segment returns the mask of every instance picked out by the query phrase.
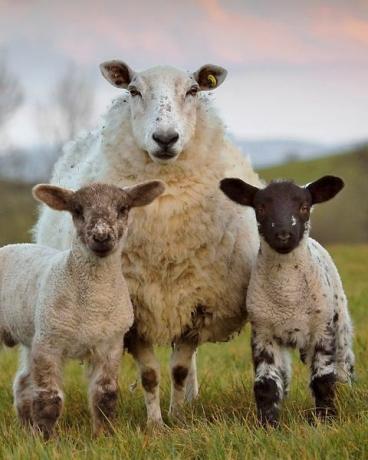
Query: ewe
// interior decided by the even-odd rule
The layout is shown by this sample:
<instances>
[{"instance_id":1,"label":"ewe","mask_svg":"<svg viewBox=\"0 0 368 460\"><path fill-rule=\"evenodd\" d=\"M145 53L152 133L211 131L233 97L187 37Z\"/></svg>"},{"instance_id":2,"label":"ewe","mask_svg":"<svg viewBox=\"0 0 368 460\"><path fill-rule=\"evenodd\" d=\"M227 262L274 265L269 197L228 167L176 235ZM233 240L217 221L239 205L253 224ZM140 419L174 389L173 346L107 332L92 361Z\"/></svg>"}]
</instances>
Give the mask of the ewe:
<instances>
[{"instance_id":1,"label":"ewe","mask_svg":"<svg viewBox=\"0 0 368 460\"><path fill-rule=\"evenodd\" d=\"M171 363L172 386L171 413L176 414L186 395L189 400L198 393L195 363L195 351L198 345L207 341L224 341L240 330L246 319L245 298L251 267L257 254L259 239L254 216L251 210L242 209L229 201L218 189L218 181L226 175L237 175L256 186L260 183L249 162L226 139L223 125L211 106L207 92L222 84L227 72L220 67L208 65L191 74L169 67L159 67L136 73L122 62L112 61L101 65L103 74L112 84L129 92L114 102L99 129L68 145L63 156L55 167L52 183L75 189L96 180L122 186L145 180L162 179L167 185L165 194L148 207L135 210L123 250L122 265L134 308L135 324L129 336L128 346L139 366L145 397L149 423L162 423L159 396L160 370L153 349L153 345L174 345ZM35 232L36 242L60 249L70 248L73 228L69 217L45 208L42 212Z\"/></svg>"},{"instance_id":2,"label":"ewe","mask_svg":"<svg viewBox=\"0 0 368 460\"><path fill-rule=\"evenodd\" d=\"M127 229L128 213L131 207L147 205L163 192L164 186L158 180L123 189L103 184L95 184L82 188L76 192L55 186L37 185L32 192L36 198L57 211L68 211L72 216L76 234L69 250L60 251L43 246L30 244L10 245L0 249L0 338L8 345L22 344L22 362L14 383L14 398L18 415L22 422L33 422L43 433L46 439L50 436L62 409L63 397L61 389L62 367L66 358L85 359L89 365L89 396L95 435L100 432L114 415L117 398L117 379L124 335L133 324L133 310L121 267L121 250Z\"/></svg>"},{"instance_id":3,"label":"ewe","mask_svg":"<svg viewBox=\"0 0 368 460\"><path fill-rule=\"evenodd\" d=\"M352 349L352 327L347 305L347 301L337 269L327 251L314 240L308 237L310 212L313 205L333 198L343 187L343 181L338 177L326 176L302 188L289 181L273 182L261 190L238 179L223 179L220 186L224 193L235 202L254 208L261 237L261 244L256 263L252 271L247 297L247 306L252 328L252 348L255 371L255 382L254 389L260 420L264 423L277 424L282 397L287 393L290 377L290 366L286 347L297 347L304 362L309 364L311 371L311 389L315 399L317 415L323 417L335 414L334 397L336 381L350 381L353 373L354 357Z\"/></svg>"}]
</instances>

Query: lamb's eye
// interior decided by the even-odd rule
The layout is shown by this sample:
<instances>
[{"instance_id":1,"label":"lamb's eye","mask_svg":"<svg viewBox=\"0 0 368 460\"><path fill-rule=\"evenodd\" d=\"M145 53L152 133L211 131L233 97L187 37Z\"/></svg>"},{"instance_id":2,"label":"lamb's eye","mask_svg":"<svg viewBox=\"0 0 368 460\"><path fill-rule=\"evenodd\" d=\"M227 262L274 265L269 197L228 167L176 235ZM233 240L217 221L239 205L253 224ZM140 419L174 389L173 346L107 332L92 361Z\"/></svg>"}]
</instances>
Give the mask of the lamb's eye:
<instances>
[{"instance_id":1,"label":"lamb's eye","mask_svg":"<svg viewBox=\"0 0 368 460\"><path fill-rule=\"evenodd\" d=\"M198 92L199 89L198 86L193 86L190 88L191 89L187 91L186 96L195 96Z\"/></svg>"},{"instance_id":2,"label":"lamb's eye","mask_svg":"<svg viewBox=\"0 0 368 460\"><path fill-rule=\"evenodd\" d=\"M83 208L80 206L78 206L74 208L74 216L79 219L83 219L84 218L83 213Z\"/></svg>"},{"instance_id":3,"label":"lamb's eye","mask_svg":"<svg viewBox=\"0 0 368 460\"><path fill-rule=\"evenodd\" d=\"M259 216L264 216L265 214L265 206L263 205L259 205L256 207L256 211Z\"/></svg>"},{"instance_id":4,"label":"lamb's eye","mask_svg":"<svg viewBox=\"0 0 368 460\"><path fill-rule=\"evenodd\" d=\"M136 89L138 88L133 87L131 88L129 88L130 95L133 97L137 97L138 96L142 97L142 94Z\"/></svg>"},{"instance_id":5,"label":"lamb's eye","mask_svg":"<svg viewBox=\"0 0 368 460\"><path fill-rule=\"evenodd\" d=\"M123 216L127 213L128 209L126 206L121 206L123 207L120 207L118 212L120 216Z\"/></svg>"},{"instance_id":6,"label":"lamb's eye","mask_svg":"<svg viewBox=\"0 0 368 460\"><path fill-rule=\"evenodd\" d=\"M308 205L304 203L300 208L300 213L303 214L307 214L309 211L309 207Z\"/></svg>"}]
</instances>

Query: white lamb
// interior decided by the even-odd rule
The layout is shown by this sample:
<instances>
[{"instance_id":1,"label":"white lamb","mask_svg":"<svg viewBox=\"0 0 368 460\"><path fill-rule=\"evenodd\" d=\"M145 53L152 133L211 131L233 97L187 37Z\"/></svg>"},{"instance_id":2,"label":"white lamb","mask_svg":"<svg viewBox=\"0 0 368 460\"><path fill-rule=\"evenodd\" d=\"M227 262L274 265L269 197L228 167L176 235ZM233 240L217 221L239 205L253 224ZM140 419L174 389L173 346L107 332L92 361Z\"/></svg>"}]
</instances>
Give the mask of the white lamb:
<instances>
[{"instance_id":1,"label":"white lamb","mask_svg":"<svg viewBox=\"0 0 368 460\"><path fill-rule=\"evenodd\" d=\"M315 399L317 417L333 416L335 412L334 398L336 381L349 382L353 374L354 356L352 349L352 327L347 305L347 301L339 274L328 252L314 240L308 237L310 212L313 205L329 200L344 187L342 179L332 176L324 177L304 187L300 187L289 181L271 182L265 189L258 189L238 179L224 179L221 183L221 188L228 197L237 202L255 209L261 240L261 244L256 264L252 272L247 297L247 306L252 329L252 347L255 376L254 390L260 421L266 424L277 425L282 398L287 393L290 377L290 366L286 347L297 347L304 362L309 364L311 371L311 389Z\"/></svg>"},{"instance_id":2,"label":"white lamb","mask_svg":"<svg viewBox=\"0 0 368 460\"><path fill-rule=\"evenodd\" d=\"M38 185L33 190L34 197L57 211L68 211L72 215L76 233L70 250L62 251L38 245L28 244L10 245L0 249L0 339L9 345L22 344L22 355L21 366L14 383L14 398L19 419L25 423L34 423L48 439L61 412L63 401L61 387L62 367L66 358L85 359L89 365L89 399L93 417L94 435L110 425L106 422L114 416L117 397L117 379L124 335L133 324L133 309L121 266L121 251L127 228L128 212L131 207L147 205L163 192L164 186L159 180L122 189L104 184L95 184L82 188L76 192L51 185Z\"/></svg>"},{"instance_id":3,"label":"white lamb","mask_svg":"<svg viewBox=\"0 0 368 460\"><path fill-rule=\"evenodd\" d=\"M218 188L218 181L226 175L235 174L256 185L260 183L249 162L225 138L224 126L211 106L207 92L222 84L227 72L220 67L208 65L191 74L169 67L158 67L137 73L120 61L110 61L101 66L103 74L113 84L130 92L114 101L100 128L66 147L65 153L56 166L51 183L73 188L96 181L106 182L121 186L145 180L162 179L166 184L166 192L148 207L135 210L123 252L123 270L132 299L135 315L135 326L129 336L128 347L138 364L144 389L149 423L162 423L159 399L159 364L154 356L153 345L174 345L171 367L172 385L171 414L176 414L184 400L185 392L188 399L196 396L198 391L195 363L195 350L198 345L207 341L224 341L240 330L246 319L245 298L251 267L257 254L259 239L253 212L239 207L227 200ZM44 208L35 231L37 242L61 249L70 247L74 227L69 218Z\"/></svg>"}]
</instances>

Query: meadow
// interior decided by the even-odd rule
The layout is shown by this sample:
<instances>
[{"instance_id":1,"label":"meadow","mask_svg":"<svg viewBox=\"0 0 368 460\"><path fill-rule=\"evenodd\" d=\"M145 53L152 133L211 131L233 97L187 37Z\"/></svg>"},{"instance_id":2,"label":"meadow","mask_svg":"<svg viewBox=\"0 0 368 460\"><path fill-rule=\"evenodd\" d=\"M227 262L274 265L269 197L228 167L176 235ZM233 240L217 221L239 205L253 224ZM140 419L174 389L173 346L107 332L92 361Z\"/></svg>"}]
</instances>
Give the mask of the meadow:
<instances>
[{"instance_id":1,"label":"meadow","mask_svg":"<svg viewBox=\"0 0 368 460\"><path fill-rule=\"evenodd\" d=\"M357 381L350 387L340 385L338 389L338 417L330 424L322 424L313 418L313 402L308 387L308 369L300 363L297 354L293 354L294 366L291 392L283 407L280 428L265 430L257 425L252 386L253 380L249 341L249 325L233 341L223 344L209 344L201 347L198 356L200 396L193 406L185 407L185 423L172 423L167 417L170 385L167 366L169 350L159 349L162 366L162 406L167 428L159 432L148 432L145 427L145 409L140 384L136 385L137 375L132 357L124 355L120 376L120 392L118 418L114 426L114 434L94 440L91 436L91 421L89 416L83 367L78 362L69 363L66 368L64 384L66 399L65 409L54 438L45 444L39 436L24 429L18 424L13 410L11 382L17 367L17 350L2 348L0 355L0 459L154 459L299 459L368 459L368 368L366 364L368 343L368 329L365 322L368 297L367 271L368 267L368 243L356 244L364 239L364 229L359 229L359 233L352 232L352 244L341 243L341 231L328 247L341 273L349 300L355 328L355 344ZM29 239L28 230L35 218L35 208L28 187L2 182L0 186L3 204L0 216L1 243ZM353 166L344 155L330 160L323 159L305 163L298 163L262 171L263 178L293 177L299 182L306 182L326 173L346 172L348 193L354 194L361 183L362 166ZM329 218L329 229L345 224L340 214L344 212L341 206ZM358 210L362 221L367 217L363 208L367 202L365 194L363 204L351 204L350 209ZM314 221L325 219L329 208L327 204L320 213L313 216ZM319 231L322 239L326 236L326 227L318 227L316 221L314 228Z\"/></svg>"}]
</instances>

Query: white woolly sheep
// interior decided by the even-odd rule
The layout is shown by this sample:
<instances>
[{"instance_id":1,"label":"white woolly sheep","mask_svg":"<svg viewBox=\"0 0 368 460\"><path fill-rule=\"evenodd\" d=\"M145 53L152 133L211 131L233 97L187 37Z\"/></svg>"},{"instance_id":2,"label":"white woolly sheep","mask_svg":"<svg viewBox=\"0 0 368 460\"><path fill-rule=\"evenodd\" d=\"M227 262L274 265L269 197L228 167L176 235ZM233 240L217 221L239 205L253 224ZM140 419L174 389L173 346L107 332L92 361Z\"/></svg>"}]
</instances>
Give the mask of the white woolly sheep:
<instances>
[{"instance_id":1,"label":"white woolly sheep","mask_svg":"<svg viewBox=\"0 0 368 460\"><path fill-rule=\"evenodd\" d=\"M82 188L76 192L51 185L37 185L33 191L35 197L57 211L68 211L73 217L76 233L70 250L62 251L34 244L10 245L0 249L0 338L8 345L22 344L22 363L14 382L14 396L16 409L20 420L26 424L33 423L48 439L61 412L63 401L61 386L62 367L66 357L86 360L89 365L89 396L95 435L108 426L114 415L117 398L117 379L124 335L133 324L133 309L121 267L121 249L127 229L128 212L131 207L146 205L163 192L164 186L159 180L123 189L105 184L95 184Z\"/></svg>"},{"instance_id":2,"label":"white woolly sheep","mask_svg":"<svg viewBox=\"0 0 368 460\"><path fill-rule=\"evenodd\" d=\"M223 179L220 187L228 197L237 202L255 209L261 240L261 244L256 263L252 271L247 297L247 307L252 328L252 349L255 372L254 390L260 421L265 424L277 424L281 402L288 389L290 377L290 366L287 347L295 347L299 349L303 361L309 364L311 371L311 387L315 400L317 416L324 418L335 414L334 398L336 381L349 382L353 374L354 357L352 349L352 327L342 283L334 263L326 250L309 236L309 223L311 206L333 198L344 186L342 179L332 176L326 176L302 188L289 181L271 182L265 189L258 189L238 179Z\"/></svg>"},{"instance_id":3,"label":"white woolly sheep","mask_svg":"<svg viewBox=\"0 0 368 460\"><path fill-rule=\"evenodd\" d=\"M171 360L172 392L170 413L175 414L187 396L188 401L198 393L195 363L195 350L198 345L207 341L224 341L240 330L246 320L245 295L250 275L251 266L257 254L259 239L253 212L239 207L227 200L218 189L218 181L226 175L237 174L255 186L261 183L246 158L225 139L224 126L209 103L207 91L219 86L225 78L226 70L209 64L191 74L169 67L156 67L137 74L119 60L101 65L103 74L113 85L131 92L115 100L99 129L68 145L53 174L52 183L73 188L98 180L121 186L143 180L162 179L166 184L166 192L148 207L135 210L123 252L123 271L127 281L135 312L135 326L129 336L128 346L139 366L145 397L149 422L162 423L159 395L159 366L153 351L153 345L175 345ZM71 241L73 228L68 217L44 208L35 231L36 241L57 248L69 248Z\"/></svg>"}]
</instances>

